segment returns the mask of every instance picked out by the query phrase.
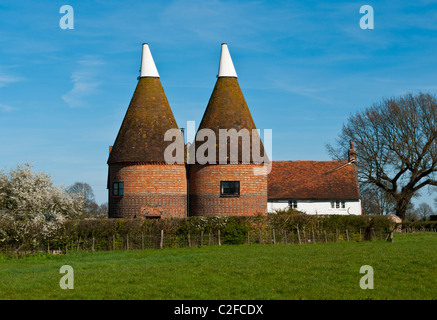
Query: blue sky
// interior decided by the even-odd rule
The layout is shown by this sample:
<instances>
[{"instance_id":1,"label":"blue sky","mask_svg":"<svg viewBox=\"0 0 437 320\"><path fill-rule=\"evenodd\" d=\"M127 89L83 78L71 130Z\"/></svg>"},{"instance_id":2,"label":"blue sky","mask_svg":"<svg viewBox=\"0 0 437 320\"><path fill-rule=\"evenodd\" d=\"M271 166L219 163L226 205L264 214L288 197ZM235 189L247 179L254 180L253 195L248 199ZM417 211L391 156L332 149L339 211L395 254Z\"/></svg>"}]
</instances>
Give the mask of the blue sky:
<instances>
[{"instance_id":1,"label":"blue sky","mask_svg":"<svg viewBox=\"0 0 437 320\"><path fill-rule=\"evenodd\" d=\"M87 182L93 187L98 203L107 202L106 188L108 147L113 144L136 85L139 72L142 43L148 42L165 91L179 127L186 127L186 122L193 120L199 124L216 81L221 43L227 42L238 75L239 82L258 129L273 129L273 160L330 160L324 145L334 142L348 116L386 97L421 91L437 93L437 1L431 1L188 1L13 1L5 0L0 3L0 169L8 170L23 162L31 162L37 169L50 173L57 185L70 185L77 181ZM361 30L359 8L367 3L374 9L374 30ZM74 8L74 29L60 29L60 6L68 4Z\"/></svg>"}]
</instances>

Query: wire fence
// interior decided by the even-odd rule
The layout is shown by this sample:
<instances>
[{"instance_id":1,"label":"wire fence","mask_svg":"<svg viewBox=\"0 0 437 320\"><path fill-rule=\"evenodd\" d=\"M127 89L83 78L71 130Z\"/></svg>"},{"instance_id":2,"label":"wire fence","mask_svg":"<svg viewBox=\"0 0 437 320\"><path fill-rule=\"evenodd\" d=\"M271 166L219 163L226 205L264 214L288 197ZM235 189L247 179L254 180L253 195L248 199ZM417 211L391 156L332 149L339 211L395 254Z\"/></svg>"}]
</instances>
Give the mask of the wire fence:
<instances>
[{"instance_id":1,"label":"wire fence","mask_svg":"<svg viewBox=\"0 0 437 320\"><path fill-rule=\"evenodd\" d=\"M202 231L197 233L177 234L164 233L164 230L151 234L144 233L140 234L113 235L109 237L84 237L61 242L54 240L39 243L25 242L19 242L0 245L1 252L20 254L46 253L61 254L67 254L72 252L89 251L93 252L98 251L133 250L157 249L210 246L214 245L218 246L232 244L246 245L257 244L296 245L339 242L355 242L381 240L393 241L393 232L380 231L375 229L343 230L304 230L296 229L292 231L272 229L268 231L250 231L246 233L228 234L230 233L221 234L220 230L209 232Z\"/></svg>"}]
</instances>

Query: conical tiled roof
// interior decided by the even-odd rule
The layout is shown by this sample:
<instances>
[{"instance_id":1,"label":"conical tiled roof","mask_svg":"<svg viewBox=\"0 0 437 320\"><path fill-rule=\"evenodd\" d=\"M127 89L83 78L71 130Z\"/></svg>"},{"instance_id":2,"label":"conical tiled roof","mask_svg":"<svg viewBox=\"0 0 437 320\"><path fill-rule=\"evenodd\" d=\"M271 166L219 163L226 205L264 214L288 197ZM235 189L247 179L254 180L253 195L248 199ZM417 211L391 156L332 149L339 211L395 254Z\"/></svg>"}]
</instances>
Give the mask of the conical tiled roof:
<instances>
[{"instance_id":1,"label":"conical tiled roof","mask_svg":"<svg viewBox=\"0 0 437 320\"><path fill-rule=\"evenodd\" d=\"M236 73L226 45L224 44L222 48L218 78L201 122L199 126L199 130L204 129L209 129L213 130L216 136L216 153L217 163L219 163L219 129L234 129L239 132L242 129L247 129L250 135L250 158L252 163L252 149L253 147L252 130L257 128L256 127L238 82ZM242 142L240 138L238 141L238 161L241 162L245 159L242 154ZM255 150L261 157L264 151L262 143L259 139L260 151ZM203 143L201 142L196 142L196 150ZM228 144L228 158L229 156L229 142Z\"/></svg>"},{"instance_id":2,"label":"conical tiled roof","mask_svg":"<svg viewBox=\"0 0 437 320\"><path fill-rule=\"evenodd\" d=\"M167 130L172 129L177 129L178 127L161 84L159 76L146 44L143 48L142 68L139 80L116 139L109 156L108 164L124 162L165 162L164 156L164 152L167 146L173 142L164 140L164 136ZM143 70L146 66L149 70Z\"/></svg>"}]
</instances>

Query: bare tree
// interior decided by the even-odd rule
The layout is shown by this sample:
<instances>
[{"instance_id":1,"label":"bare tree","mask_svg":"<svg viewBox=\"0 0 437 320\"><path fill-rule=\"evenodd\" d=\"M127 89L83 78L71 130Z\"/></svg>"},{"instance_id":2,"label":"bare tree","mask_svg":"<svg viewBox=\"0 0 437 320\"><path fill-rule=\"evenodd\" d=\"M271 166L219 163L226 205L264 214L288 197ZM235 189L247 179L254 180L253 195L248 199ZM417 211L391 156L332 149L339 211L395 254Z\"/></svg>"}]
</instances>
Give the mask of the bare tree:
<instances>
[{"instance_id":1,"label":"bare tree","mask_svg":"<svg viewBox=\"0 0 437 320\"><path fill-rule=\"evenodd\" d=\"M67 189L67 192L73 197L79 199L79 198L83 199L84 203L83 209L85 214L87 215L92 214L98 211L99 207L95 200L95 196L92 188L89 184L82 182L77 182L71 186Z\"/></svg>"},{"instance_id":2,"label":"bare tree","mask_svg":"<svg viewBox=\"0 0 437 320\"><path fill-rule=\"evenodd\" d=\"M362 184L360 187L361 202L364 214L374 214L383 215L390 214L394 212L394 208L396 203L391 195L387 193L383 190L373 185L366 184Z\"/></svg>"},{"instance_id":3,"label":"bare tree","mask_svg":"<svg viewBox=\"0 0 437 320\"><path fill-rule=\"evenodd\" d=\"M407 207L405 218L405 220L413 222L419 220L418 216L417 211L413 203L410 203Z\"/></svg>"},{"instance_id":4,"label":"bare tree","mask_svg":"<svg viewBox=\"0 0 437 320\"><path fill-rule=\"evenodd\" d=\"M434 212L429 204L423 202L422 204L421 202L416 210L418 217L419 218L423 220L427 220L430 216L434 214Z\"/></svg>"},{"instance_id":5,"label":"bare tree","mask_svg":"<svg viewBox=\"0 0 437 320\"><path fill-rule=\"evenodd\" d=\"M103 218L108 217L108 212L109 208L108 207L108 203L106 202L101 204L100 205L98 209L98 213L99 217Z\"/></svg>"},{"instance_id":6,"label":"bare tree","mask_svg":"<svg viewBox=\"0 0 437 320\"><path fill-rule=\"evenodd\" d=\"M435 95L420 93L416 95L409 94L396 98L385 99L361 112L350 116L347 123L343 127L335 147L328 145L328 152L335 157L344 156L349 147L349 140L354 142L358 156L358 175L361 183L375 186L392 196L395 202L394 210L397 216L404 220L409 203L419 190L427 186L433 187L437 185L435 174L437 170L437 100Z\"/></svg>"}]
</instances>

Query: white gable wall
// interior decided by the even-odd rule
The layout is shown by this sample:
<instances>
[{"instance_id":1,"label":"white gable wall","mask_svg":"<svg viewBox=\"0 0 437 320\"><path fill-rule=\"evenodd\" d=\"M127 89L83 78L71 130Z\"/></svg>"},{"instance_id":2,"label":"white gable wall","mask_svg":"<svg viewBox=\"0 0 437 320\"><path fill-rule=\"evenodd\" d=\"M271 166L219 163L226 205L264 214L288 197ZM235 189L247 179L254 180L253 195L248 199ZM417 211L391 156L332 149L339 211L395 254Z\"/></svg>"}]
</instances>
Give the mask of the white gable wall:
<instances>
[{"instance_id":1,"label":"white gable wall","mask_svg":"<svg viewBox=\"0 0 437 320\"><path fill-rule=\"evenodd\" d=\"M361 200L360 199L356 200L345 200L345 208L331 208L331 200L297 200L297 206L296 210L302 211L307 214L338 214L345 215L350 214L357 215L361 215ZM273 212L278 209L287 209L289 205L287 200L268 200L267 209L268 212Z\"/></svg>"}]
</instances>

